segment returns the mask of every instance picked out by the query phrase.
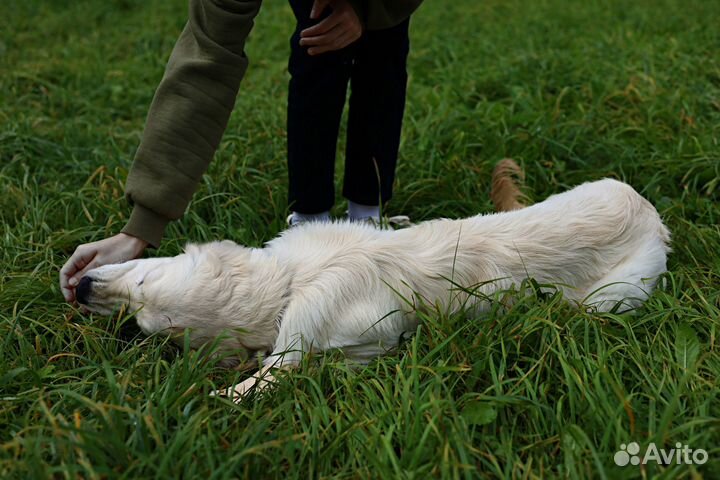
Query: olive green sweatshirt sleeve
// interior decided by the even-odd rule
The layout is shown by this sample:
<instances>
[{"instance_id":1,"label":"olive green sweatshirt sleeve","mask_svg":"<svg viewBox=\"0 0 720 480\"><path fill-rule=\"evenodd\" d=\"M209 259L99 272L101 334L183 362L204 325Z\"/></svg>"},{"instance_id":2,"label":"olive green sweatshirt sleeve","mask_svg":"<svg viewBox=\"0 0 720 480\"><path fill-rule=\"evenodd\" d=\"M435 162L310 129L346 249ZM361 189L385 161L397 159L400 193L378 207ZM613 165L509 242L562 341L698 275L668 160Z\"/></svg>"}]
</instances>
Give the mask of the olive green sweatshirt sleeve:
<instances>
[{"instance_id":1,"label":"olive green sweatshirt sleeve","mask_svg":"<svg viewBox=\"0 0 720 480\"><path fill-rule=\"evenodd\" d=\"M423 0L349 0L349 1L365 27L370 30L384 29L392 27L400 23L409 17L419 6Z\"/></svg>"},{"instance_id":2,"label":"olive green sweatshirt sleeve","mask_svg":"<svg viewBox=\"0 0 720 480\"><path fill-rule=\"evenodd\" d=\"M167 223L182 216L190 201L218 146L232 111L240 82L249 64L243 48L261 4L261 0L189 0L189 19L172 52L162 80L156 91L147 118L144 132L126 183L126 198L134 206L129 221L122 231L147 241L156 248L160 243Z\"/></svg>"}]
</instances>

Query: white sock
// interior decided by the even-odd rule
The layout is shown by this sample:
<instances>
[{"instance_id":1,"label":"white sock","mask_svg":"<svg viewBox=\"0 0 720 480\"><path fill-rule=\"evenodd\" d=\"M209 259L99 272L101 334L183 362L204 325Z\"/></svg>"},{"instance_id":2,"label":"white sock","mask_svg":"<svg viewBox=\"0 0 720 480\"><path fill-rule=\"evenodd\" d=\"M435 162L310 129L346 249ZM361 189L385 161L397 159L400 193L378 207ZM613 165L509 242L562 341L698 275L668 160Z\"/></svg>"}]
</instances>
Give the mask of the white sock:
<instances>
[{"instance_id":1,"label":"white sock","mask_svg":"<svg viewBox=\"0 0 720 480\"><path fill-rule=\"evenodd\" d=\"M291 219L289 220L289 224L292 225L302 222L307 222L311 221L318 222L325 222L330 220L330 212L328 211L315 214L306 214L298 212L292 212Z\"/></svg>"},{"instance_id":2,"label":"white sock","mask_svg":"<svg viewBox=\"0 0 720 480\"><path fill-rule=\"evenodd\" d=\"M377 205L371 206L359 204L348 200L348 216L351 221L362 220L362 219L371 218L377 222L381 221L380 220L380 207Z\"/></svg>"}]
</instances>

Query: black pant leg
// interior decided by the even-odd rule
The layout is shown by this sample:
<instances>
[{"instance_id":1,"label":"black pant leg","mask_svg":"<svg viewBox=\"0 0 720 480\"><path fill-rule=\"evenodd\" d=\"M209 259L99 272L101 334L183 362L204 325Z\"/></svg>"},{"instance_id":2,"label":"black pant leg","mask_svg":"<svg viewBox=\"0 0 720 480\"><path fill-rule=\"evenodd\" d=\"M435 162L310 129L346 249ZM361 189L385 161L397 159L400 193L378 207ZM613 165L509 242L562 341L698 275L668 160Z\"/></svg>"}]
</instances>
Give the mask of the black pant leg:
<instances>
[{"instance_id":1,"label":"black pant leg","mask_svg":"<svg viewBox=\"0 0 720 480\"><path fill-rule=\"evenodd\" d=\"M318 22L309 18L313 0L289 0L297 21L296 29L291 38L291 53L289 63L290 80L288 97L287 126L289 190L289 204L292 211L311 214L329 210L334 202L334 168L338 133L352 62L352 48L348 48L315 56L308 55L307 48L299 45L301 31Z\"/></svg>"},{"instance_id":2,"label":"black pant leg","mask_svg":"<svg viewBox=\"0 0 720 480\"><path fill-rule=\"evenodd\" d=\"M405 103L407 80L406 64L409 51L409 18L397 26L388 29L365 32L358 44L351 76L351 92L349 112L345 172L343 194L349 200L366 205L376 205L387 202L392 195Z\"/></svg>"}]
</instances>

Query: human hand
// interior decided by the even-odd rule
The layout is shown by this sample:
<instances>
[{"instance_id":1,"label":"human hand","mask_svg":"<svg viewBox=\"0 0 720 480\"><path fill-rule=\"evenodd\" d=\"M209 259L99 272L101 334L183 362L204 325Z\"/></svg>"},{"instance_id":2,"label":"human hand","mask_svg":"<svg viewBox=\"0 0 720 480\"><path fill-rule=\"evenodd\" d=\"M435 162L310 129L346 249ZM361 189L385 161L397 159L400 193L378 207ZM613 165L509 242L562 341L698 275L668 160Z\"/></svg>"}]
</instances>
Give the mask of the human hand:
<instances>
[{"instance_id":1,"label":"human hand","mask_svg":"<svg viewBox=\"0 0 720 480\"><path fill-rule=\"evenodd\" d=\"M102 265L120 263L137 258L141 255L147 246L147 242L131 235L121 233L114 236L98 241L78 246L75 251L65 264L60 271L60 285L63 296L67 302L75 302L75 288L86 272Z\"/></svg>"},{"instance_id":2,"label":"human hand","mask_svg":"<svg viewBox=\"0 0 720 480\"><path fill-rule=\"evenodd\" d=\"M308 55L317 55L327 52L342 49L360 38L362 31L362 25L360 20L353 8L347 0L315 0L310 14L310 19L317 19L328 6L333 10L330 15L315 25L306 29L301 32L300 46L308 46Z\"/></svg>"}]
</instances>

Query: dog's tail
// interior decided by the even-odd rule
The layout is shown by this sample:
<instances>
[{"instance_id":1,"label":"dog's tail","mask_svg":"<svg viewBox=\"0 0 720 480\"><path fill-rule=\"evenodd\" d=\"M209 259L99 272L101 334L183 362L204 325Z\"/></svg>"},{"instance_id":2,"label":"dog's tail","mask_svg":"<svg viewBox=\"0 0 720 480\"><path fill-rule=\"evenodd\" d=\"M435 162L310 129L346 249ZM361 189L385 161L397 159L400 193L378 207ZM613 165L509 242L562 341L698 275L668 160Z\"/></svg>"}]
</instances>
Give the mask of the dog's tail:
<instances>
[{"instance_id":1,"label":"dog's tail","mask_svg":"<svg viewBox=\"0 0 720 480\"><path fill-rule=\"evenodd\" d=\"M524 185L524 173L520 166L512 159L507 158L500 161L495 167L492 174L492 187L490 196L496 210L499 212L515 210L523 208L527 205L528 199L521 189Z\"/></svg>"}]
</instances>

